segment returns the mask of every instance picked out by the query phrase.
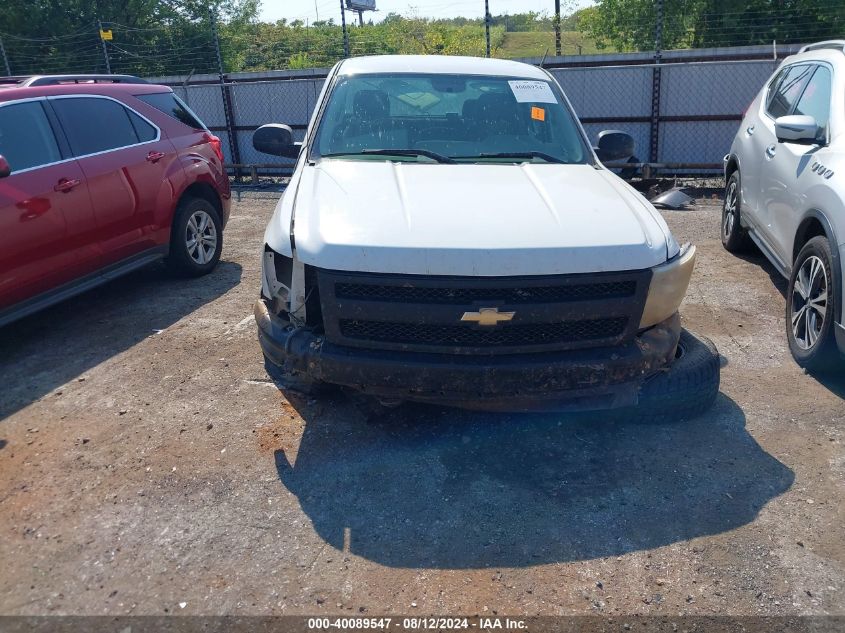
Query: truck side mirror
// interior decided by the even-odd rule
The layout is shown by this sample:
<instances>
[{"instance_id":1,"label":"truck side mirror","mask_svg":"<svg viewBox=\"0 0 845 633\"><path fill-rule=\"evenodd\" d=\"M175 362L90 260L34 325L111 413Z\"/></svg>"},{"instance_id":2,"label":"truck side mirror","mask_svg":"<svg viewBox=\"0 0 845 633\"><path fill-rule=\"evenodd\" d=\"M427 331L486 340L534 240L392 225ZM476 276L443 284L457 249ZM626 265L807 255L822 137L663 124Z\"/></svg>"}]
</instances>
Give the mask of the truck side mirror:
<instances>
[{"instance_id":1,"label":"truck side mirror","mask_svg":"<svg viewBox=\"0 0 845 633\"><path fill-rule=\"evenodd\" d=\"M819 127L814 117L807 115L789 115L780 117L775 120L775 129L778 142L788 142L806 144L815 144L819 142Z\"/></svg>"},{"instance_id":2,"label":"truck side mirror","mask_svg":"<svg viewBox=\"0 0 845 633\"><path fill-rule=\"evenodd\" d=\"M254 131L252 142L255 149L260 152L276 156L291 158L297 158L302 147L302 143L297 143L293 141L293 134L290 126L282 124L264 124Z\"/></svg>"},{"instance_id":3,"label":"truck side mirror","mask_svg":"<svg viewBox=\"0 0 845 633\"><path fill-rule=\"evenodd\" d=\"M627 133L619 130L604 130L598 134L597 141L596 154L601 161L612 161L621 160L634 155L635 150L633 137Z\"/></svg>"},{"instance_id":4,"label":"truck side mirror","mask_svg":"<svg viewBox=\"0 0 845 633\"><path fill-rule=\"evenodd\" d=\"M0 178L8 177L11 173L11 168L7 160L0 154Z\"/></svg>"}]
</instances>

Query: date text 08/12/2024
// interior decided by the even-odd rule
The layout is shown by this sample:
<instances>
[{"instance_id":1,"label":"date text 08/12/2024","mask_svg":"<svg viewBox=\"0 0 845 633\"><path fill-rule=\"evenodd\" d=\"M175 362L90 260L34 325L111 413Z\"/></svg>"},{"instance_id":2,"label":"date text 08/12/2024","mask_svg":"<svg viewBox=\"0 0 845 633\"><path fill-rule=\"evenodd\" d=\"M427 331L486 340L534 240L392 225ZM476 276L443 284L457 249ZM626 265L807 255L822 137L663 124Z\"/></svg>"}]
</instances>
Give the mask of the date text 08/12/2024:
<instances>
[{"instance_id":1,"label":"date text 08/12/2024","mask_svg":"<svg viewBox=\"0 0 845 633\"><path fill-rule=\"evenodd\" d=\"M405 630L455 630L475 628L481 630L524 630L526 626L525 620L502 617L479 617L475 618L457 617L406 617L402 618L382 617L345 617L341 618L309 618L307 622L307 630L321 630L342 629L359 630L363 629L380 630L400 629Z\"/></svg>"}]
</instances>

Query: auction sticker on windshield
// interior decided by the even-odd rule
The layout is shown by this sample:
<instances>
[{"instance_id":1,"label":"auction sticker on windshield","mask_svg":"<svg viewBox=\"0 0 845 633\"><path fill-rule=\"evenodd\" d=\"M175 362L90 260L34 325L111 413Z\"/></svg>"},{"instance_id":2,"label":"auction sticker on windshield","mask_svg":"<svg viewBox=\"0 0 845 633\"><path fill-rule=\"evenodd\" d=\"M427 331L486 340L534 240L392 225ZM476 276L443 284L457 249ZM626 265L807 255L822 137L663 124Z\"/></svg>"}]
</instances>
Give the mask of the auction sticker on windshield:
<instances>
[{"instance_id":1,"label":"auction sticker on windshield","mask_svg":"<svg viewBox=\"0 0 845 633\"><path fill-rule=\"evenodd\" d=\"M517 102L523 103L527 102L540 103L557 103L557 100L549 84L543 81L519 80L512 80L508 82Z\"/></svg>"}]
</instances>

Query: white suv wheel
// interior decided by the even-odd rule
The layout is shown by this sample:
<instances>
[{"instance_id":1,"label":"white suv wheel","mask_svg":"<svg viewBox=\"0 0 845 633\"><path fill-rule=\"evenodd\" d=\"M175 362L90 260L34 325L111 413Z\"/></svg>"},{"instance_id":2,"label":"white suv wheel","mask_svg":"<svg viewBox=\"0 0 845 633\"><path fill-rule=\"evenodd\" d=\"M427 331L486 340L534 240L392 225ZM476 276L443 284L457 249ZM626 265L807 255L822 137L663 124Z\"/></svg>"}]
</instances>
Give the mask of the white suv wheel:
<instances>
[{"instance_id":1,"label":"white suv wheel","mask_svg":"<svg viewBox=\"0 0 845 633\"><path fill-rule=\"evenodd\" d=\"M833 308L836 304L838 289L834 283L833 259L829 241L823 236L816 236L809 240L798 254L789 282L785 312L787 337L791 353L798 364L810 370L824 370L840 366L839 358L833 330L834 314Z\"/></svg>"},{"instance_id":2,"label":"white suv wheel","mask_svg":"<svg viewBox=\"0 0 845 633\"><path fill-rule=\"evenodd\" d=\"M792 290L791 326L796 343L803 349L807 350L813 347L821 335L827 314L828 282L824 264L820 258L814 255L804 260L797 274Z\"/></svg>"},{"instance_id":3,"label":"white suv wheel","mask_svg":"<svg viewBox=\"0 0 845 633\"><path fill-rule=\"evenodd\" d=\"M747 234L740 221L741 196L740 181L740 172L737 170L732 173L726 184L721 223L721 238L723 246L730 252L741 252L746 250L748 243Z\"/></svg>"}]
</instances>

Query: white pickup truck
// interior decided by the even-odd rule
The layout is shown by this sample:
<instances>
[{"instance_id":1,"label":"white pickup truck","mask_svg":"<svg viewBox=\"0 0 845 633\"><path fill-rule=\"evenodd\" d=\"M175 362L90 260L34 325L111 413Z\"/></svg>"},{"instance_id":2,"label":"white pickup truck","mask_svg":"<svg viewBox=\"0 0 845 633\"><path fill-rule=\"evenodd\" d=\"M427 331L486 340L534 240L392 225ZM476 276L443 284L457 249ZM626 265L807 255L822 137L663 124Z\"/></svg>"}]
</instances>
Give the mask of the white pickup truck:
<instances>
[{"instance_id":1,"label":"white pickup truck","mask_svg":"<svg viewBox=\"0 0 845 633\"><path fill-rule=\"evenodd\" d=\"M630 416L669 420L694 415L710 407L719 389L719 357L711 343L681 330L678 312L693 270L695 247L677 244L660 215L643 197L600 163L633 154L633 139L622 132L601 133L597 149L592 148L559 84L543 69L512 61L440 56L380 56L345 59L331 70L303 140L295 143L290 126L269 123L256 130L252 143L258 151L296 159L295 171L266 229L261 296L255 307L259 338L272 377L294 389L326 383L352 388L389 405L408 400L487 409L522 410L576 410L629 408Z\"/></svg>"}]
</instances>

